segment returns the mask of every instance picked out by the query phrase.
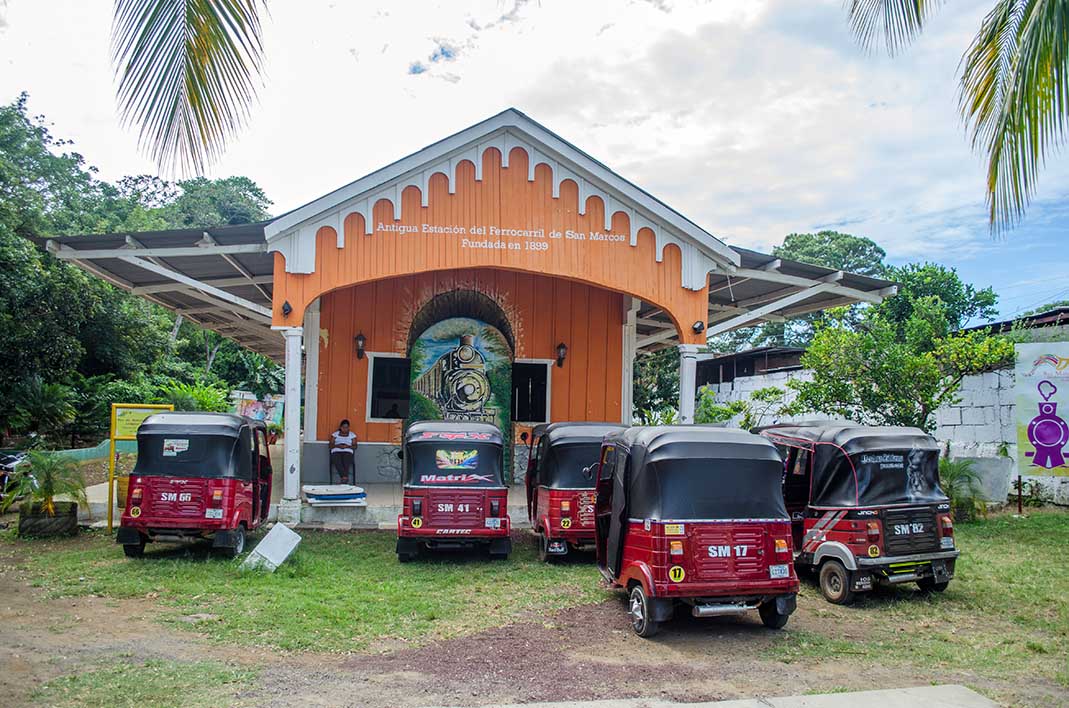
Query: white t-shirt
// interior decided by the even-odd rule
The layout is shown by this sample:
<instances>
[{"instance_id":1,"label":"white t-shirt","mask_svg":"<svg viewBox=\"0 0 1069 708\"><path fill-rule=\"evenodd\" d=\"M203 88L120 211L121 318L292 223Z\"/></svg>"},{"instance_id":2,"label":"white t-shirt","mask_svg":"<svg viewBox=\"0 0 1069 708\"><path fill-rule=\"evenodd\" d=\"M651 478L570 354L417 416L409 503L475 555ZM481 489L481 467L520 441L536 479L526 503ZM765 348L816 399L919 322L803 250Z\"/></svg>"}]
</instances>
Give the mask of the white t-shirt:
<instances>
[{"instance_id":1,"label":"white t-shirt","mask_svg":"<svg viewBox=\"0 0 1069 708\"><path fill-rule=\"evenodd\" d=\"M350 434L346 435L341 434L339 430L332 433L332 437L335 444L342 443L352 446L356 440L356 434L350 430ZM355 450L351 447L347 448L334 448L330 451L333 453L338 452L352 454Z\"/></svg>"}]
</instances>

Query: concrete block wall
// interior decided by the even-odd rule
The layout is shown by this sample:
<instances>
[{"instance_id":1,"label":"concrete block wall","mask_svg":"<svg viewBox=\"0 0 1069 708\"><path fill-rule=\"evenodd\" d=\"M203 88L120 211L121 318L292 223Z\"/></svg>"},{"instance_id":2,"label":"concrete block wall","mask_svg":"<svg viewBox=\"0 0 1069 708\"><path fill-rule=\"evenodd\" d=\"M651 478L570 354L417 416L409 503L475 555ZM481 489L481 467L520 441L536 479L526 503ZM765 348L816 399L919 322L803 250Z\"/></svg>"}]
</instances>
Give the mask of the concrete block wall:
<instances>
[{"instance_id":1,"label":"concrete block wall","mask_svg":"<svg viewBox=\"0 0 1069 708\"><path fill-rule=\"evenodd\" d=\"M1015 462L1017 453L1016 418L1013 368L965 377L958 393L958 400L939 408L934 415L936 426L934 435L949 451L950 457L979 459L1004 458ZM738 400L748 400L755 390L772 386L785 389L787 402L795 397L786 384L790 379L811 380L813 374L805 369L739 378L732 382L706 387L714 392L717 403L723 404ZM1016 474L1016 464L1008 462L1003 464L979 465L984 488L996 496L1011 483ZM1057 504L1069 505L1069 477L1038 475L1023 477L1042 485L1047 498ZM764 419L763 424L825 419L829 416L811 414L797 417L783 416ZM992 498L992 503L1005 500ZM998 478L988 479L991 474Z\"/></svg>"}]
</instances>

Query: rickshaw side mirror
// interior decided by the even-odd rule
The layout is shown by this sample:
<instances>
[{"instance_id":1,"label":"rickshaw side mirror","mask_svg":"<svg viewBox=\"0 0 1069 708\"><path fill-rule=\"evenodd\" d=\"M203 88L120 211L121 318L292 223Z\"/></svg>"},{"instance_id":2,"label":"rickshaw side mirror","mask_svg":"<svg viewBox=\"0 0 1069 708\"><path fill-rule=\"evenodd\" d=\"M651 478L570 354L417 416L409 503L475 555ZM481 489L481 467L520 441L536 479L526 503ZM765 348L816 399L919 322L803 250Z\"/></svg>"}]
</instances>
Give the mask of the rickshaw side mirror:
<instances>
[{"instance_id":1,"label":"rickshaw side mirror","mask_svg":"<svg viewBox=\"0 0 1069 708\"><path fill-rule=\"evenodd\" d=\"M404 455L403 450L404 449L398 449L396 453L397 458L403 460Z\"/></svg>"},{"instance_id":2,"label":"rickshaw side mirror","mask_svg":"<svg viewBox=\"0 0 1069 708\"><path fill-rule=\"evenodd\" d=\"M520 438L522 442L526 443L528 439L528 434L525 430L523 433L522 431Z\"/></svg>"},{"instance_id":3,"label":"rickshaw side mirror","mask_svg":"<svg viewBox=\"0 0 1069 708\"><path fill-rule=\"evenodd\" d=\"M584 467L582 471L585 477L589 480L593 480L594 475L594 471L595 465L589 465Z\"/></svg>"}]
</instances>

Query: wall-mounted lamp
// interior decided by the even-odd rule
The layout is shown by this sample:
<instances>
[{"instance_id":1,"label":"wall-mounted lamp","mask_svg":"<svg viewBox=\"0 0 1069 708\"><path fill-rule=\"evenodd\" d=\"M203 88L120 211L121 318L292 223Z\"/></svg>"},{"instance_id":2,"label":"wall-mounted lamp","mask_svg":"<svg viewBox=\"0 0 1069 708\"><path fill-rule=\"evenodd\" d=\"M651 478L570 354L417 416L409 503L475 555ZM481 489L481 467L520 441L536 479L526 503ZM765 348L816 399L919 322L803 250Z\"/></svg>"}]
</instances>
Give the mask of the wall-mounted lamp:
<instances>
[{"instance_id":1,"label":"wall-mounted lamp","mask_svg":"<svg viewBox=\"0 0 1069 708\"><path fill-rule=\"evenodd\" d=\"M700 333L705 330L706 326L704 322L699 320L695 322L692 326L692 328L695 333Z\"/></svg>"},{"instance_id":2,"label":"wall-mounted lamp","mask_svg":"<svg viewBox=\"0 0 1069 708\"><path fill-rule=\"evenodd\" d=\"M289 316L293 310L292 306L287 299L283 304L281 309L284 316Z\"/></svg>"},{"instance_id":3,"label":"wall-mounted lamp","mask_svg":"<svg viewBox=\"0 0 1069 708\"><path fill-rule=\"evenodd\" d=\"M557 367L562 367L566 357L567 353L567 345L562 342L558 344L556 350L557 356L556 363Z\"/></svg>"},{"instance_id":4,"label":"wall-mounted lamp","mask_svg":"<svg viewBox=\"0 0 1069 708\"><path fill-rule=\"evenodd\" d=\"M362 332L356 335L354 339L357 356L360 359L364 358L365 353L366 339Z\"/></svg>"}]
</instances>

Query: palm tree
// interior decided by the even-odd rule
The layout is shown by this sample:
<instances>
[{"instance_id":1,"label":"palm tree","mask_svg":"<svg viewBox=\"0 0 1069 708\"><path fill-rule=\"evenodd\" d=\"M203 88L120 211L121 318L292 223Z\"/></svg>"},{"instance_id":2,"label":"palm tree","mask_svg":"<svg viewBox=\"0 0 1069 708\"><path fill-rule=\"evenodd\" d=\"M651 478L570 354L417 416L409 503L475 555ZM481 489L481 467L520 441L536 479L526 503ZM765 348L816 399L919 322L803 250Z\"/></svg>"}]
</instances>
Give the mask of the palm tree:
<instances>
[{"instance_id":1,"label":"palm tree","mask_svg":"<svg viewBox=\"0 0 1069 708\"><path fill-rule=\"evenodd\" d=\"M983 151L988 160L986 194L991 229L995 233L1018 222L1035 192L1039 172L1048 156L1064 142L1069 116L1069 0L997 0L962 57L958 107L974 148ZM859 42L867 48L883 42L890 54L901 50L921 32L943 0L850 0L849 11L851 28Z\"/></svg>"},{"instance_id":2,"label":"palm tree","mask_svg":"<svg viewBox=\"0 0 1069 708\"><path fill-rule=\"evenodd\" d=\"M141 147L152 157L160 170L183 174L200 173L220 157L230 139L247 121L262 71L263 51L260 18L263 0L115 0L112 37L114 61L118 80L117 97L124 124L138 127Z\"/></svg>"}]
</instances>

